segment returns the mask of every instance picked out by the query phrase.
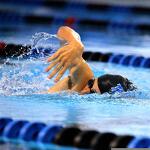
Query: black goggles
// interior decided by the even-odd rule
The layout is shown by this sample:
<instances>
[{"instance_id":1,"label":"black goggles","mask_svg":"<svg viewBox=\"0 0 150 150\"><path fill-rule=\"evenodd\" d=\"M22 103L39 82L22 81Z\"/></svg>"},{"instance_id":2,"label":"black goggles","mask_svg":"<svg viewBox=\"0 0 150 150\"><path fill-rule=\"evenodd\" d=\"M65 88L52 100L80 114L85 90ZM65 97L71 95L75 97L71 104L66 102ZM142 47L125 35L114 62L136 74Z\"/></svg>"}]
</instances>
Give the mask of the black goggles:
<instances>
[{"instance_id":1,"label":"black goggles","mask_svg":"<svg viewBox=\"0 0 150 150\"><path fill-rule=\"evenodd\" d=\"M87 84L89 89L90 89L90 93L98 93L96 91L92 89L93 85L94 85L95 79L90 79Z\"/></svg>"}]
</instances>

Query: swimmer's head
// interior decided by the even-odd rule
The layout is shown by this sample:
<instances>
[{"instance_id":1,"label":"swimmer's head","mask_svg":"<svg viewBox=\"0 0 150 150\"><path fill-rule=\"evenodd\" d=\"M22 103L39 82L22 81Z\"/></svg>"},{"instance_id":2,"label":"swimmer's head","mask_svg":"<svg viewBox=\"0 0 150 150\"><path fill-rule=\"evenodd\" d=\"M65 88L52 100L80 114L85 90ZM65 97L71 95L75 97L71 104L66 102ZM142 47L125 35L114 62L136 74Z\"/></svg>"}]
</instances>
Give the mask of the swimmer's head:
<instances>
[{"instance_id":1,"label":"swimmer's head","mask_svg":"<svg viewBox=\"0 0 150 150\"><path fill-rule=\"evenodd\" d=\"M136 89L133 85L133 83L126 78L125 78L120 75L115 75L108 74L98 77L98 81L97 79L99 89L100 89L101 94L105 93L108 92L106 93L110 93L112 92L112 88L115 87L117 87L121 89L122 87L122 90L126 92L127 91L131 91L135 89ZM120 87L118 86L119 84L120 86Z\"/></svg>"},{"instance_id":2,"label":"swimmer's head","mask_svg":"<svg viewBox=\"0 0 150 150\"><path fill-rule=\"evenodd\" d=\"M81 94L92 93L98 93L102 94L104 93L108 93L112 94L116 92L120 92L118 93L125 91L125 92L127 91L131 91L136 89L133 85L133 83L126 78L125 78L120 75L115 75L107 74L105 75L104 75L94 79L90 79L88 82L87 86L85 87L81 93Z\"/></svg>"}]
</instances>

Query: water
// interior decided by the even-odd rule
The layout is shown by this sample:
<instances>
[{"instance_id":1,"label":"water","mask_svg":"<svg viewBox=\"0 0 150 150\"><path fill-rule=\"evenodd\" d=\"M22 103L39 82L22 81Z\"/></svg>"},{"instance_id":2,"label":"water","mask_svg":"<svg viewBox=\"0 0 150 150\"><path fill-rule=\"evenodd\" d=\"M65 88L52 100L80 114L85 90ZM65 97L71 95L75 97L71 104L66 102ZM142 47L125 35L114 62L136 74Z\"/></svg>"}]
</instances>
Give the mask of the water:
<instances>
[{"instance_id":1,"label":"water","mask_svg":"<svg viewBox=\"0 0 150 150\"><path fill-rule=\"evenodd\" d=\"M50 47L52 50L50 54L59 48L59 40L54 36L45 32L41 32L34 35L31 41L32 48L36 49L38 55L43 56L44 57L23 59L21 55L18 59L7 59L5 63L0 63L0 117L11 117L14 119L25 119L31 121L37 121L44 122L48 124L59 124L64 125L77 124L84 129L95 129L101 132L113 132L119 134L123 134L142 135L150 137L149 117L150 113L150 86L149 76L150 70L148 69L137 68L129 67L125 67L118 65L106 64L98 62L88 62L93 71L96 77L107 73L120 74L130 79L137 86L138 90L133 92L129 92L125 93L112 95L106 94L101 95L97 94L83 95L82 96L77 93L69 94L65 92L50 94L38 94L48 90L48 88L54 84L53 79L49 80L47 77L49 73L45 73L45 68L49 65L46 61L46 57L41 55L40 46L45 48ZM111 47L110 51L116 49L116 43L111 43L105 39L102 38L105 33L102 33L98 42L93 36L91 40L83 36L83 41L87 41L85 43L86 50L95 51L104 46L104 50L105 50ZM143 49L139 53L146 54L147 50L143 51L146 47L142 47ZM117 44L117 45L121 51L122 45ZM132 45L133 49L137 50L137 46ZM10 145L4 145L4 149ZM108 40L113 38L108 36ZM96 46L94 48L90 43ZM24 43L22 39L18 39ZM104 42L106 40L107 47ZM125 48L129 50L129 46ZM115 40L120 43L118 39Z\"/></svg>"},{"instance_id":2,"label":"water","mask_svg":"<svg viewBox=\"0 0 150 150\"><path fill-rule=\"evenodd\" d=\"M140 34L135 28L117 27L113 26L113 22L120 22L143 24L143 25L149 23L149 15L143 14L145 15L138 14L134 15L126 13L118 13L118 11L107 11L94 13L83 10L84 11L68 11L68 9L63 10L57 10L57 12L43 7L42 10L30 7L26 7L22 5L24 9L19 9L20 13L25 15L27 13L37 15L41 13L49 16L54 16L54 23L46 25L28 24L24 22L18 24L18 22L14 24L13 17L6 16L0 25L0 41L17 44L31 44L36 51L36 55L43 56L37 59L31 58L24 60L22 56L17 59L7 59L5 63L0 61L0 117L11 117L14 119L25 119L31 121L39 121L47 123L67 125L72 124L79 124L84 129L95 129L101 132L114 132L120 134L142 135L150 137L149 117L150 113L150 83L149 78L150 70L139 68L125 67L117 65L113 65L100 63L90 62L89 63L95 75L98 76L107 73L120 74L132 80L138 89L137 91L118 94L111 96L107 94L101 95L97 94L85 95L79 95L78 93L70 94L64 92L52 94L38 94L42 91L45 91L54 84L53 80L47 80L48 73L43 70L49 65L45 62L46 58L40 51L40 46L45 48L49 47L52 48L51 54L59 47L57 42L51 40L56 40L55 34L58 28L63 23L58 19L73 16L78 20L86 18L88 13L88 19L108 20L109 18L110 25L106 31L96 31L96 29L84 27L80 29L77 21L76 26L78 31L81 35L82 40L85 45L85 51L96 51L122 53L141 55L146 57L150 57L150 37L148 33ZM19 147L15 147L8 143L0 147L1 150L12 149L22 149ZM18 5L7 7L4 5L3 9L18 10ZM30 41L32 35L34 35L32 40ZM8 19L8 23L4 21ZM54 33L52 35L47 33ZM24 150L28 148L23 147ZM53 147L52 149L59 149ZM33 53L29 53L30 56Z\"/></svg>"},{"instance_id":3,"label":"water","mask_svg":"<svg viewBox=\"0 0 150 150\"><path fill-rule=\"evenodd\" d=\"M150 136L149 118L150 112L150 105L149 101L150 97L150 83L149 76L150 70L140 68L124 67L117 65L106 64L93 62L89 63L91 67L94 72L95 76L98 76L107 73L120 74L128 78L133 81L136 86L139 87L137 91L118 94L111 96L108 94L101 95L97 94L83 95L78 95L78 93L70 94L64 92L53 94L36 94L42 91L44 91L54 84L53 80L47 79L48 73L43 72L45 68L48 64L44 61L39 60L29 61L22 61L10 60L15 66L4 65L6 64L0 66L0 96L1 94L0 103L1 108L0 111L0 117L11 117L15 119L26 119L32 121L41 121L47 123L67 125L70 124L79 124L82 128L87 129L94 129L98 130L102 132L108 131L113 132L120 134L126 134L143 135Z\"/></svg>"},{"instance_id":4,"label":"water","mask_svg":"<svg viewBox=\"0 0 150 150\"><path fill-rule=\"evenodd\" d=\"M35 33L35 35L33 35L31 40L32 44L31 46L34 47L36 47L39 42L40 41L44 39L45 40L55 38L53 37L58 38L56 37L58 36L54 35L44 32L37 32L39 33ZM45 47L45 44L44 45Z\"/></svg>"}]
</instances>

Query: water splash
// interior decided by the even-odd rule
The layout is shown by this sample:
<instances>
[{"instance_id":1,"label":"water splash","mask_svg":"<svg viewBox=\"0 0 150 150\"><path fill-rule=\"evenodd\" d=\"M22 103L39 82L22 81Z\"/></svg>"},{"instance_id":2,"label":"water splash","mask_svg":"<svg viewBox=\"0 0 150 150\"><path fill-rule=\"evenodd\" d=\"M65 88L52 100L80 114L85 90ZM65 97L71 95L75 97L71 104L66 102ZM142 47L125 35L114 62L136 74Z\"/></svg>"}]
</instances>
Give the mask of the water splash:
<instances>
[{"instance_id":1,"label":"water splash","mask_svg":"<svg viewBox=\"0 0 150 150\"><path fill-rule=\"evenodd\" d=\"M19 56L18 59L27 58L25 59L29 58L31 60L38 59L36 58L40 59L44 58L48 56L51 56L54 52L55 54L56 50L60 47L60 40L56 37L58 36L54 34L50 34L45 32L37 32L39 33L35 33L30 40L31 41L31 45L29 49L28 47L28 52ZM23 46L27 46L25 43Z\"/></svg>"},{"instance_id":2,"label":"water splash","mask_svg":"<svg viewBox=\"0 0 150 150\"><path fill-rule=\"evenodd\" d=\"M0 95L28 95L45 91L53 84L52 81L47 79L47 75L44 71L44 68L46 68L46 65L41 61L37 61L23 60L19 62L18 60L9 60L14 64L16 65L12 66L4 64L0 65Z\"/></svg>"},{"instance_id":3,"label":"water splash","mask_svg":"<svg viewBox=\"0 0 150 150\"><path fill-rule=\"evenodd\" d=\"M36 47L37 44L42 40L46 40L52 38L57 38L57 35L53 34L51 34L44 32L38 32L40 33L35 33L35 35L33 35L31 40L32 44L32 47Z\"/></svg>"},{"instance_id":4,"label":"water splash","mask_svg":"<svg viewBox=\"0 0 150 150\"><path fill-rule=\"evenodd\" d=\"M39 32L32 36L31 43L31 48L30 48L28 53L27 54L23 54L16 58L9 58L5 60L0 62L0 95L23 95L37 93L41 91L46 91L50 86L50 82L52 85L52 81L47 80L47 75L44 71L44 70L48 64L46 62L46 56L49 56L48 57L57 50L59 40L57 40L57 37L58 36L43 32ZM41 46L43 47L41 49L40 45ZM24 58L28 58L29 59L24 59Z\"/></svg>"}]
</instances>

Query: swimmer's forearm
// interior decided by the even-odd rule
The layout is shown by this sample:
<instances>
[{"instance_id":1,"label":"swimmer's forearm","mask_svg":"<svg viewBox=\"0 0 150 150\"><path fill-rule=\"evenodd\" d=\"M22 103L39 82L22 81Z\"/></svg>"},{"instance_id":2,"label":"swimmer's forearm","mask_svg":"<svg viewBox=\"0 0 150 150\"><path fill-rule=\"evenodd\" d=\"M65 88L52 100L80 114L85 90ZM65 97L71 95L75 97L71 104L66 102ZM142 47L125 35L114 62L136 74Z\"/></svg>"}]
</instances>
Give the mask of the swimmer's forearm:
<instances>
[{"instance_id":1,"label":"swimmer's forearm","mask_svg":"<svg viewBox=\"0 0 150 150\"><path fill-rule=\"evenodd\" d=\"M70 75L72 76L72 80L74 84L73 88L72 89L73 91L80 92L86 85L89 79L92 79L94 75L93 74L92 70L91 69L84 59L82 57L81 59L79 58L77 59L76 60L76 65L72 66L70 69Z\"/></svg>"},{"instance_id":2,"label":"swimmer's forearm","mask_svg":"<svg viewBox=\"0 0 150 150\"><path fill-rule=\"evenodd\" d=\"M66 26L61 26L63 27L60 27L57 33L57 36L62 40L66 41L70 47L68 50L70 50L71 54L72 55L77 56L74 58L80 57L81 59L84 50L84 46L80 39L80 38L79 34L72 29ZM67 55L69 56L68 53Z\"/></svg>"},{"instance_id":3,"label":"swimmer's forearm","mask_svg":"<svg viewBox=\"0 0 150 150\"><path fill-rule=\"evenodd\" d=\"M61 80L58 82L56 83L58 84L53 85L55 86L50 87L48 91L46 92L51 93L59 92L64 90L68 90L68 77L65 77L65 78Z\"/></svg>"}]
</instances>

